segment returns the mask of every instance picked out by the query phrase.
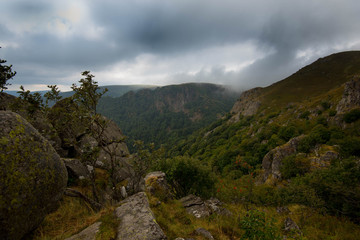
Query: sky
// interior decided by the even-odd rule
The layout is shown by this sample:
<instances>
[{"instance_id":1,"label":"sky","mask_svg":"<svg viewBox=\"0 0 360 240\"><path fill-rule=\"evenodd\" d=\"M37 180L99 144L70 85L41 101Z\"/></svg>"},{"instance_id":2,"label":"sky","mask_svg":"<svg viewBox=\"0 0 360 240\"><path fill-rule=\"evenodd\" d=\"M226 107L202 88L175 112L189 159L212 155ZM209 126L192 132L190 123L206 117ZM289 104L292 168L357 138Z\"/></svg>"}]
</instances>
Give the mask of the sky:
<instances>
[{"instance_id":1,"label":"sky","mask_svg":"<svg viewBox=\"0 0 360 240\"><path fill-rule=\"evenodd\" d=\"M48 84L57 84L63 91L70 90L71 85L81 79L81 72L87 70L91 71L99 85L128 85L132 84L163 85L191 82L206 82L229 85L235 88L244 89L259 86L267 86L288 76L319 58L341 51L360 50L360 5L358 0L255 0L249 1L237 0L85 0L0 0L0 59L6 59L17 73L8 90L17 90L21 84L30 90L44 90Z\"/></svg>"}]
</instances>

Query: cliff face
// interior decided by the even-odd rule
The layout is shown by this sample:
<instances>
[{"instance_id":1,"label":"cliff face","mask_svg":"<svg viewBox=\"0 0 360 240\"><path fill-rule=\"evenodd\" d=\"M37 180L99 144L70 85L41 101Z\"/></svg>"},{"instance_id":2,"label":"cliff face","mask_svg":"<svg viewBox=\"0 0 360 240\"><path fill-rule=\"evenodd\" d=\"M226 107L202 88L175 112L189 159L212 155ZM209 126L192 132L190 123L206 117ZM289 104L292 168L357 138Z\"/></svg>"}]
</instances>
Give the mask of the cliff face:
<instances>
[{"instance_id":1,"label":"cliff face","mask_svg":"<svg viewBox=\"0 0 360 240\"><path fill-rule=\"evenodd\" d=\"M239 120L240 115L245 116L251 116L255 114L259 108L261 104L260 97L259 99L261 92L262 94L262 88L255 88L249 90L242 93L239 99L234 105L230 112L234 113L234 117L231 119L235 122Z\"/></svg>"},{"instance_id":2,"label":"cliff face","mask_svg":"<svg viewBox=\"0 0 360 240\"><path fill-rule=\"evenodd\" d=\"M337 112L339 113L343 113L357 107L360 107L360 76L358 75L353 77L353 79L345 83L344 88L344 92L342 98L336 108Z\"/></svg>"}]
</instances>

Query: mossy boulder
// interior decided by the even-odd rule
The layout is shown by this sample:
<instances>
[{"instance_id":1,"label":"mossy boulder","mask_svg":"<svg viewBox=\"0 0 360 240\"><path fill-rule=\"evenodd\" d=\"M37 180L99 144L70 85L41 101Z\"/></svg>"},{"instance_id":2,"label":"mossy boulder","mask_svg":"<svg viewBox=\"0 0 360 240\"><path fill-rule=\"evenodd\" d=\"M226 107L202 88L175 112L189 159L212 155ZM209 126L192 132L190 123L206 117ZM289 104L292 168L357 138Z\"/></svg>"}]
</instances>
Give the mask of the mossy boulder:
<instances>
[{"instance_id":1,"label":"mossy boulder","mask_svg":"<svg viewBox=\"0 0 360 240\"><path fill-rule=\"evenodd\" d=\"M0 111L0 186L0 239L20 239L33 230L41 223L46 214L56 209L58 202L62 197L67 184L67 172L65 167L59 156L51 145L34 127L18 114L8 111Z\"/></svg>"}]
</instances>

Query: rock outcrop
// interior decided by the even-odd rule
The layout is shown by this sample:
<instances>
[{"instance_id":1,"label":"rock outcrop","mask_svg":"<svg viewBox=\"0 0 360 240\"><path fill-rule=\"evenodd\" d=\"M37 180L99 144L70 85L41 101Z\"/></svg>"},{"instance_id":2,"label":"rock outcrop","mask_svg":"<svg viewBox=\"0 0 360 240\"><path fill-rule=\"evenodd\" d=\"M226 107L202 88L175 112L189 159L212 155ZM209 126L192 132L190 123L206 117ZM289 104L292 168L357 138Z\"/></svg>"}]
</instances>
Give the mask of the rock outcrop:
<instances>
[{"instance_id":1,"label":"rock outcrop","mask_svg":"<svg viewBox=\"0 0 360 240\"><path fill-rule=\"evenodd\" d=\"M0 111L0 200L0 239L20 239L39 225L46 214L56 209L58 202L62 197L67 184L67 172L65 167L59 156L51 145L34 127L18 114L7 111Z\"/></svg>"},{"instance_id":2,"label":"rock outcrop","mask_svg":"<svg viewBox=\"0 0 360 240\"><path fill-rule=\"evenodd\" d=\"M251 116L255 114L259 108L261 104L259 97L261 93L262 88L257 88L251 89L242 93L239 99L234 105L230 112L235 114L232 119L232 121L238 121L240 115L247 116Z\"/></svg>"},{"instance_id":3,"label":"rock outcrop","mask_svg":"<svg viewBox=\"0 0 360 240\"><path fill-rule=\"evenodd\" d=\"M155 171L157 172L152 172L146 175L144 181L145 179L145 183L146 191L150 194L163 200L165 200L173 198L174 196L168 183L167 184L165 173L164 173L160 171Z\"/></svg>"},{"instance_id":4,"label":"rock outcrop","mask_svg":"<svg viewBox=\"0 0 360 240\"><path fill-rule=\"evenodd\" d=\"M204 237L205 238L210 240L214 240L214 238L211 233L207 230L203 228L199 228L195 230L195 232L196 234Z\"/></svg>"},{"instance_id":5,"label":"rock outcrop","mask_svg":"<svg viewBox=\"0 0 360 240\"><path fill-rule=\"evenodd\" d=\"M79 233L69 238L68 238L64 240L96 240L96 235L99 230L101 223L102 222L96 222L85 229Z\"/></svg>"},{"instance_id":6,"label":"rock outcrop","mask_svg":"<svg viewBox=\"0 0 360 240\"><path fill-rule=\"evenodd\" d=\"M63 158L62 160L63 160L68 172L69 178L78 179L89 179L90 175L90 173L88 169L80 160L76 159L67 159Z\"/></svg>"},{"instance_id":7,"label":"rock outcrop","mask_svg":"<svg viewBox=\"0 0 360 240\"><path fill-rule=\"evenodd\" d=\"M121 205L120 207L116 208L115 212L116 216L120 221L117 232L117 240L123 240L127 239L138 240L162 240L167 238L162 230L158 224L157 224L152 211L149 206L148 198L144 192L140 192L136 194L129 197L120 203Z\"/></svg>"},{"instance_id":8,"label":"rock outcrop","mask_svg":"<svg viewBox=\"0 0 360 240\"><path fill-rule=\"evenodd\" d=\"M345 83L344 90L344 92L342 98L338 104L336 109L338 113L342 114L343 113L357 107L360 107L360 76L354 76L353 79Z\"/></svg>"},{"instance_id":9,"label":"rock outcrop","mask_svg":"<svg viewBox=\"0 0 360 240\"><path fill-rule=\"evenodd\" d=\"M209 216L214 213L221 215L227 215L227 216L231 215L231 212L225 208L221 206L222 204L218 199L214 198L204 201L199 197L192 194L189 195L180 199L180 201L188 213L196 217L196 218L200 218Z\"/></svg>"},{"instance_id":10,"label":"rock outcrop","mask_svg":"<svg viewBox=\"0 0 360 240\"><path fill-rule=\"evenodd\" d=\"M262 167L264 170L264 176L263 181L265 182L268 178L272 178L277 180L281 180L281 174L280 169L282 162L282 160L286 157L296 153L298 144L304 136L305 135L302 135L291 139L285 144L277 147L266 154L263 159L262 163Z\"/></svg>"}]
</instances>

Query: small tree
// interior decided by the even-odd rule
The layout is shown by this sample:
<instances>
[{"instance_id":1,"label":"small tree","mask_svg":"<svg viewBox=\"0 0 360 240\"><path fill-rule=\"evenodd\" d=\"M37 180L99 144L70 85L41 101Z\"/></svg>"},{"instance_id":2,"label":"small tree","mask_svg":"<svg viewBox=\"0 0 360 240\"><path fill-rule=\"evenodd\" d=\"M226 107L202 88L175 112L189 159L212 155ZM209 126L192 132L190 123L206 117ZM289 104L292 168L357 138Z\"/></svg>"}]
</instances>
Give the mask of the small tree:
<instances>
[{"instance_id":1,"label":"small tree","mask_svg":"<svg viewBox=\"0 0 360 240\"><path fill-rule=\"evenodd\" d=\"M89 161L93 167L98 159L100 149L99 149L103 134L106 127L105 125L106 123L102 121L103 117L97 113L97 105L99 100L102 96L107 90L100 91L100 87L98 86L97 82L93 80L94 76L89 71L85 71L81 74L85 77L79 80L80 85L72 84L72 90L74 91L73 100L77 104L78 110L76 113L76 117L80 118L83 122L87 129L87 133L92 137L98 142L98 146L86 146L86 152L83 153L83 160ZM90 173L91 179L93 196L98 203L99 199L95 185L96 175L95 169Z\"/></svg>"},{"instance_id":2,"label":"small tree","mask_svg":"<svg viewBox=\"0 0 360 240\"><path fill-rule=\"evenodd\" d=\"M4 92L2 91L7 89L6 85L7 86L12 84L8 83L8 80L12 79L16 74L16 71L12 71L12 65L3 65L8 61L1 59L0 60L0 92Z\"/></svg>"},{"instance_id":3,"label":"small tree","mask_svg":"<svg viewBox=\"0 0 360 240\"><path fill-rule=\"evenodd\" d=\"M49 106L49 103L52 102L55 104L63 97L61 96L60 95L60 91L57 86L58 85L48 85L47 87L50 89L49 92L45 93L44 96L46 99L46 105Z\"/></svg>"}]
</instances>

